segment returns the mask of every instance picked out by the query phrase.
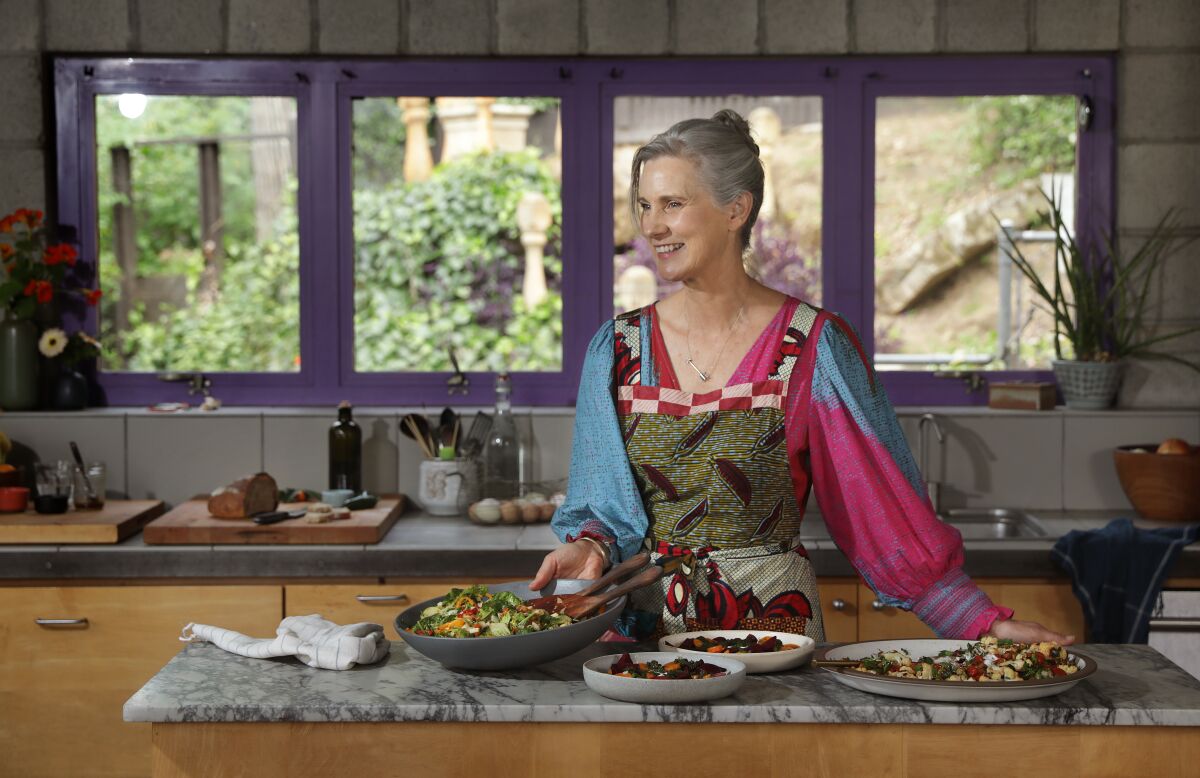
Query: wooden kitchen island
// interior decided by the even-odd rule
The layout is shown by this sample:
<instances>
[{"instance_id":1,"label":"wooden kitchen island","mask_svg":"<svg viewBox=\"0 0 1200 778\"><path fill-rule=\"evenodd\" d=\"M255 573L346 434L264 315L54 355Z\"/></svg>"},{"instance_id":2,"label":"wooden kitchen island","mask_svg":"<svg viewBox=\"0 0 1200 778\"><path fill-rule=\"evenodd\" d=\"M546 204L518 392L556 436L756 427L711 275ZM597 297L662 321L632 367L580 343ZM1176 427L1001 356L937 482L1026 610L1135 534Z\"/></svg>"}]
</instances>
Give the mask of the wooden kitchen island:
<instances>
[{"instance_id":1,"label":"wooden kitchen island","mask_svg":"<svg viewBox=\"0 0 1200 778\"><path fill-rule=\"evenodd\" d=\"M206 644L188 645L124 705L125 721L152 722L154 776L314 776L339 775L628 776L631 772L707 776L931 776L998 773L1067 776L1194 775L1200 760L1200 683L1147 646L1094 645L1080 648L1100 664L1097 673L1062 695L1025 702L964 705L916 702L855 692L810 666L790 673L750 676L737 694L709 705L647 706L610 701L585 687L580 667L587 658L620 650L621 646L597 644L573 656L529 670L506 672L451 671L396 642L390 657L378 665L341 672L312 669L295 660L248 660Z\"/></svg>"}]
</instances>

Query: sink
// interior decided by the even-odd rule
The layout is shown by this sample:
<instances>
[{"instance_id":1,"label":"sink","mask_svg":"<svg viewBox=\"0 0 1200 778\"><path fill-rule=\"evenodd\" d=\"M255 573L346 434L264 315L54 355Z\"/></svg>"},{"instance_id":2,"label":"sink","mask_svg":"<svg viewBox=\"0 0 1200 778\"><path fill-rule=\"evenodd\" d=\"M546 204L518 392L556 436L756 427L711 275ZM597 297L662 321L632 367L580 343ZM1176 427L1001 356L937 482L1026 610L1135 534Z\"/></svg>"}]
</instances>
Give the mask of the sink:
<instances>
[{"instance_id":1,"label":"sink","mask_svg":"<svg viewBox=\"0 0 1200 778\"><path fill-rule=\"evenodd\" d=\"M938 515L942 521L958 529L965 541L1007 540L1041 538L1048 535L1044 526L1034 517L1024 510L1004 508L967 508L963 509L950 509ZM830 538L827 528L819 515L807 515L801 525L800 538L802 542L822 541Z\"/></svg>"},{"instance_id":2,"label":"sink","mask_svg":"<svg viewBox=\"0 0 1200 778\"><path fill-rule=\"evenodd\" d=\"M1047 532L1044 526L1030 514L1020 509L994 508L990 509L951 509L938 516L943 521L959 530L964 540L1004 540L1046 537Z\"/></svg>"}]
</instances>

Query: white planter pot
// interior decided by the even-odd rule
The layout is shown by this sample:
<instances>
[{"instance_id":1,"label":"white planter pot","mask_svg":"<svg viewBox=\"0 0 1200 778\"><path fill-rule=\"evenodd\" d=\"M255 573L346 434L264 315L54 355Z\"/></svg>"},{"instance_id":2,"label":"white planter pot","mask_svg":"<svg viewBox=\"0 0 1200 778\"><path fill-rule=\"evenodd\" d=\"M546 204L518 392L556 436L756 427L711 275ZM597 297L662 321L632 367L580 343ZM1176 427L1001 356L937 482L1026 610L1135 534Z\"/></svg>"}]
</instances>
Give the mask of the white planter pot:
<instances>
[{"instance_id":1,"label":"white planter pot","mask_svg":"<svg viewBox=\"0 0 1200 778\"><path fill-rule=\"evenodd\" d=\"M1056 360L1051 363L1057 382L1062 391L1066 406L1073 409L1086 410L1101 410L1111 408L1116 398L1124 370L1124 362L1085 362L1069 360Z\"/></svg>"}]
</instances>

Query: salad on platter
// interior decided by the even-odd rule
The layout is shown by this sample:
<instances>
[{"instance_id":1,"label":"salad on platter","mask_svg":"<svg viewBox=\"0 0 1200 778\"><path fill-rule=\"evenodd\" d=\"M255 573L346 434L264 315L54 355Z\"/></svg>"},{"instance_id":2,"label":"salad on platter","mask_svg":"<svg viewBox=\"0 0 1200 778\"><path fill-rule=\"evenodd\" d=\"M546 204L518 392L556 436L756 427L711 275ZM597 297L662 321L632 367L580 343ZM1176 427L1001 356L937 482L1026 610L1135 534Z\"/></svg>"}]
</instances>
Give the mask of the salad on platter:
<instances>
[{"instance_id":1,"label":"salad on platter","mask_svg":"<svg viewBox=\"0 0 1200 778\"><path fill-rule=\"evenodd\" d=\"M455 587L439 602L424 609L410 631L418 635L453 638L502 637L540 632L568 625L576 621L568 616L529 606L515 594L506 591L490 592L486 585L480 584L463 589Z\"/></svg>"},{"instance_id":2,"label":"salad on platter","mask_svg":"<svg viewBox=\"0 0 1200 778\"><path fill-rule=\"evenodd\" d=\"M1079 669L1064 647L1054 642L1025 643L985 636L977 642L955 650L942 650L935 656L914 659L905 649L881 651L861 659L854 670L880 676L940 681L985 682L1025 681L1063 677L1077 673Z\"/></svg>"}]
</instances>

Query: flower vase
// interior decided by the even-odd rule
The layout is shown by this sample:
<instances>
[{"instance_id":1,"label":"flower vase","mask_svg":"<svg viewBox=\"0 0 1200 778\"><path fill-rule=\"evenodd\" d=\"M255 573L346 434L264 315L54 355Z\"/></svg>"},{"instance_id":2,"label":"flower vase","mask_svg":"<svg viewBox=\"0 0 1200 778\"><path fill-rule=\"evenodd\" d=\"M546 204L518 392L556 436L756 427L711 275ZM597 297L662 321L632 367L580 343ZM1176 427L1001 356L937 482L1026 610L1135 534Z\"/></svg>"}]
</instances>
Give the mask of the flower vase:
<instances>
[{"instance_id":1,"label":"flower vase","mask_svg":"<svg viewBox=\"0 0 1200 778\"><path fill-rule=\"evenodd\" d=\"M84 375L72 368L65 367L60 369L52 384L50 397L52 409L67 411L81 410L87 407L88 395L88 384Z\"/></svg>"},{"instance_id":2,"label":"flower vase","mask_svg":"<svg viewBox=\"0 0 1200 778\"><path fill-rule=\"evenodd\" d=\"M38 352L37 347L38 333L36 325L32 321L7 318L0 325L0 407L7 411L29 410L36 407L38 399Z\"/></svg>"}]
</instances>

